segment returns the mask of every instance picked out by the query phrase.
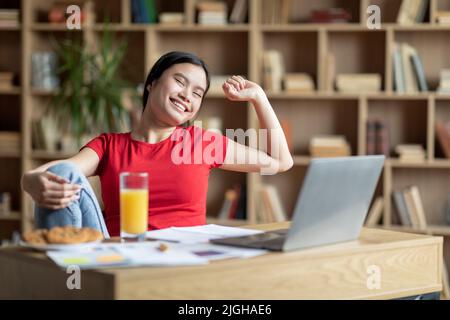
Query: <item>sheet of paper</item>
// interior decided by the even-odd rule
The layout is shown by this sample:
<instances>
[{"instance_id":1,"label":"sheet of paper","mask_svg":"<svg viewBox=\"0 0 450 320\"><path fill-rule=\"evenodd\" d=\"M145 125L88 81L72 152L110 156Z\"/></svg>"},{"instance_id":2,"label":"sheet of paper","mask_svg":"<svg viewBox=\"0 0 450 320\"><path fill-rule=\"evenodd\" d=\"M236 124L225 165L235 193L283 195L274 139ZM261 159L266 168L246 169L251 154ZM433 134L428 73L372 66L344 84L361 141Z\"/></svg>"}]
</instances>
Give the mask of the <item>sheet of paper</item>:
<instances>
[{"instance_id":1,"label":"sheet of paper","mask_svg":"<svg viewBox=\"0 0 450 320\"><path fill-rule=\"evenodd\" d=\"M231 258L249 258L254 257L265 254L269 251L261 249L242 248L227 246L219 245L208 243L201 243L199 244L178 244L179 248L187 251L198 256L209 260L209 261L226 259Z\"/></svg>"},{"instance_id":2,"label":"sheet of paper","mask_svg":"<svg viewBox=\"0 0 450 320\"><path fill-rule=\"evenodd\" d=\"M58 265L65 268L71 265L77 265L82 269L86 269L112 267L129 267L152 266L173 266L200 265L208 263L208 259L202 257L188 251L188 250L175 247L170 247L165 251L159 250L160 242L145 242L143 243L125 243L101 244L94 248L88 252L72 252L50 251L46 254Z\"/></svg>"},{"instance_id":3,"label":"sheet of paper","mask_svg":"<svg viewBox=\"0 0 450 320\"><path fill-rule=\"evenodd\" d=\"M173 241L183 243L205 243L213 239L251 235L261 233L264 231L256 230L222 226L212 224L207 225L190 227L173 227L165 229L156 230L147 232L147 237L150 238L168 241Z\"/></svg>"}]
</instances>

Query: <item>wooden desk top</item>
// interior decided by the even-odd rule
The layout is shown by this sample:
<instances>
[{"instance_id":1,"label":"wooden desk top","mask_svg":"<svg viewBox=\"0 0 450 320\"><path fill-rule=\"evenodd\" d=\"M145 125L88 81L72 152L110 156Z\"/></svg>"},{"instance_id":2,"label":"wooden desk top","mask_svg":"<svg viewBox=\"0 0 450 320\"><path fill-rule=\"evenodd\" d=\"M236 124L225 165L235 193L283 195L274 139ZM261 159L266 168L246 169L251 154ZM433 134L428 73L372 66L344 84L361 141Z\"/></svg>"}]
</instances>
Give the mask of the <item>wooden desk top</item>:
<instances>
[{"instance_id":1,"label":"wooden desk top","mask_svg":"<svg viewBox=\"0 0 450 320\"><path fill-rule=\"evenodd\" d=\"M359 239L355 241L285 253L272 253L249 259L231 259L213 262L207 265L180 267L156 267L90 270L82 271L82 290L67 290L66 283L69 274L59 268L42 253L33 252L20 248L0 249L0 298L44 298L155 299L387 299L441 291L442 285L443 238L425 235L411 234L384 230L363 228ZM265 225L249 226L251 228L266 230L289 227L289 222ZM379 279L379 289L367 284L375 279Z\"/></svg>"}]
</instances>

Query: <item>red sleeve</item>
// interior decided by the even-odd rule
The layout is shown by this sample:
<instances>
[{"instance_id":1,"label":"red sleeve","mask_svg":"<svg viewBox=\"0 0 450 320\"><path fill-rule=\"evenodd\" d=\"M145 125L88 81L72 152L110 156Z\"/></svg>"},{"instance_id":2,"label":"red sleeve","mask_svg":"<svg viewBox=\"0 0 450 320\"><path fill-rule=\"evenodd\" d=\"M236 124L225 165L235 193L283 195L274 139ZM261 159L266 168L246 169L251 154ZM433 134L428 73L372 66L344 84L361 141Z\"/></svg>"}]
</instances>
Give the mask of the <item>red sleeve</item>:
<instances>
[{"instance_id":1,"label":"red sleeve","mask_svg":"<svg viewBox=\"0 0 450 320\"><path fill-rule=\"evenodd\" d=\"M101 175L103 171L103 168L105 160L105 155L107 152L109 141L108 134L104 133L94 138L84 145L80 150L80 151L85 148L87 147L91 149L96 152L100 160L99 164L95 173L95 175Z\"/></svg>"},{"instance_id":2,"label":"red sleeve","mask_svg":"<svg viewBox=\"0 0 450 320\"><path fill-rule=\"evenodd\" d=\"M225 160L228 143L228 138L222 134L215 131L207 130L203 130L204 152L205 150L204 157L205 157L204 161L209 165L211 169L219 167L223 164Z\"/></svg>"}]
</instances>

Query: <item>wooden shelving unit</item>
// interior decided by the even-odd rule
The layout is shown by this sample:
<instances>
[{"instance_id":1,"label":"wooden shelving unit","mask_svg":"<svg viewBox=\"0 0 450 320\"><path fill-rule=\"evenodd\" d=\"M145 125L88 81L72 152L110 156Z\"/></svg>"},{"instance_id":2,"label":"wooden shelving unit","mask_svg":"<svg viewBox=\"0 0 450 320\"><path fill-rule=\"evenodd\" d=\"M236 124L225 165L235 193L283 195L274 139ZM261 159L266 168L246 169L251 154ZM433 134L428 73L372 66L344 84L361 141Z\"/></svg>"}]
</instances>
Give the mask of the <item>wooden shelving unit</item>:
<instances>
[{"instance_id":1,"label":"wooden shelving unit","mask_svg":"<svg viewBox=\"0 0 450 320\"><path fill-rule=\"evenodd\" d=\"M280 119L289 119L296 122L292 125L295 168L288 172L274 176L225 172L216 169L211 175L208 197L208 220L213 222L222 203L224 191L237 182L245 184L248 192L248 223L257 223L258 184L271 183L276 186L288 213L292 212L310 158L307 146L311 136L317 134L344 134L351 145L353 155L363 155L366 151L366 120L371 117L382 118L389 124L392 148L397 143L420 143L425 147L428 161L418 164L405 164L394 157L387 160L377 193L385 198L383 226L393 228L396 224L391 195L392 190L411 184L419 186L430 222L432 234L449 235L442 207L450 192L450 161L443 158L435 139L434 126L436 119L450 121L450 95L436 94L440 69L450 67L450 27L437 25L434 18L437 10L450 9L450 0L430 0L430 9L424 23L408 26L397 26L396 19L402 0L377 0L321 1L292 0L291 21L301 21L311 9L338 6L350 8L353 17L350 24L321 24L297 23L274 25L261 22L269 0L248 0L249 10L247 23L223 26L198 26L195 21L195 0L157 1L164 11L184 11L185 24L178 26L135 24L131 22L130 0L96 0L97 23L78 31L68 31L64 26L38 22L35 11L51 7L52 1L44 0L12 1L21 11L21 26L16 28L0 28L0 68L11 68L21 75L21 87L13 90L0 91L0 120L0 130L12 129L21 132L23 146L20 154L7 154L0 152L0 169L8 171L8 179L2 179L2 189L11 191L15 199L14 210L21 212L22 229L32 226L32 213L29 198L20 192L19 180L22 173L44 162L69 156L65 154L31 150L31 119L38 117L53 94L31 88L31 53L36 50L51 50L49 36L61 39L67 36L84 37L88 35L99 36L104 31L103 18L110 16L110 29L115 31L118 37L127 36L129 48L122 71L126 79L136 84L143 82L148 71L160 54L173 49L195 52L205 59L213 74L240 74L262 84L262 51L269 49L280 49L285 61L287 72L307 72L314 78L317 88L316 92L303 94L267 93ZM418 51L424 64L426 78L431 92L401 95L394 92L391 59L391 51L394 41L410 42ZM336 57L336 73L351 72L375 72L382 75L383 91L376 94L344 94L328 90L325 85L325 55L331 51ZM221 117L225 128L257 128L255 112L247 104L229 102L220 94L207 94L199 118L213 115ZM382 25L380 30L369 30L366 26L366 7L371 4L379 5L382 12ZM235 0L226 0L231 8ZM12 63L8 57L15 57Z\"/></svg>"}]
</instances>

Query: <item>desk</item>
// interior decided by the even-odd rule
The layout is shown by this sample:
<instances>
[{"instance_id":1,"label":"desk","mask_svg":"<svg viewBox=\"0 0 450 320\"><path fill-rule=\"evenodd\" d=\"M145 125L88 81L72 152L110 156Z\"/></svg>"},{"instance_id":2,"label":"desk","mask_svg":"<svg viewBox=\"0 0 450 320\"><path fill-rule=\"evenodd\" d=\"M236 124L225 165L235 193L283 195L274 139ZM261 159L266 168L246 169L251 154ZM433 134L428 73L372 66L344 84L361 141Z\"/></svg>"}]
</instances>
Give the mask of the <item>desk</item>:
<instances>
[{"instance_id":1,"label":"desk","mask_svg":"<svg viewBox=\"0 0 450 320\"><path fill-rule=\"evenodd\" d=\"M358 241L354 241L287 253L273 253L249 259L232 259L214 262L209 265L165 268L157 267L125 269L82 270L81 283L81 290L68 290L66 286L67 278L71 275L60 269L42 253L32 252L19 248L8 248L0 250L0 299L22 298L29 299L51 298L62 299L262 299L387 299L411 296L442 291L441 279L443 252L443 238L425 235L411 234L384 230L363 228ZM380 289L369 289L367 285L371 270L369 266L375 266L380 272ZM288 223L252 226L252 228L266 230L289 227Z\"/></svg>"}]
</instances>

